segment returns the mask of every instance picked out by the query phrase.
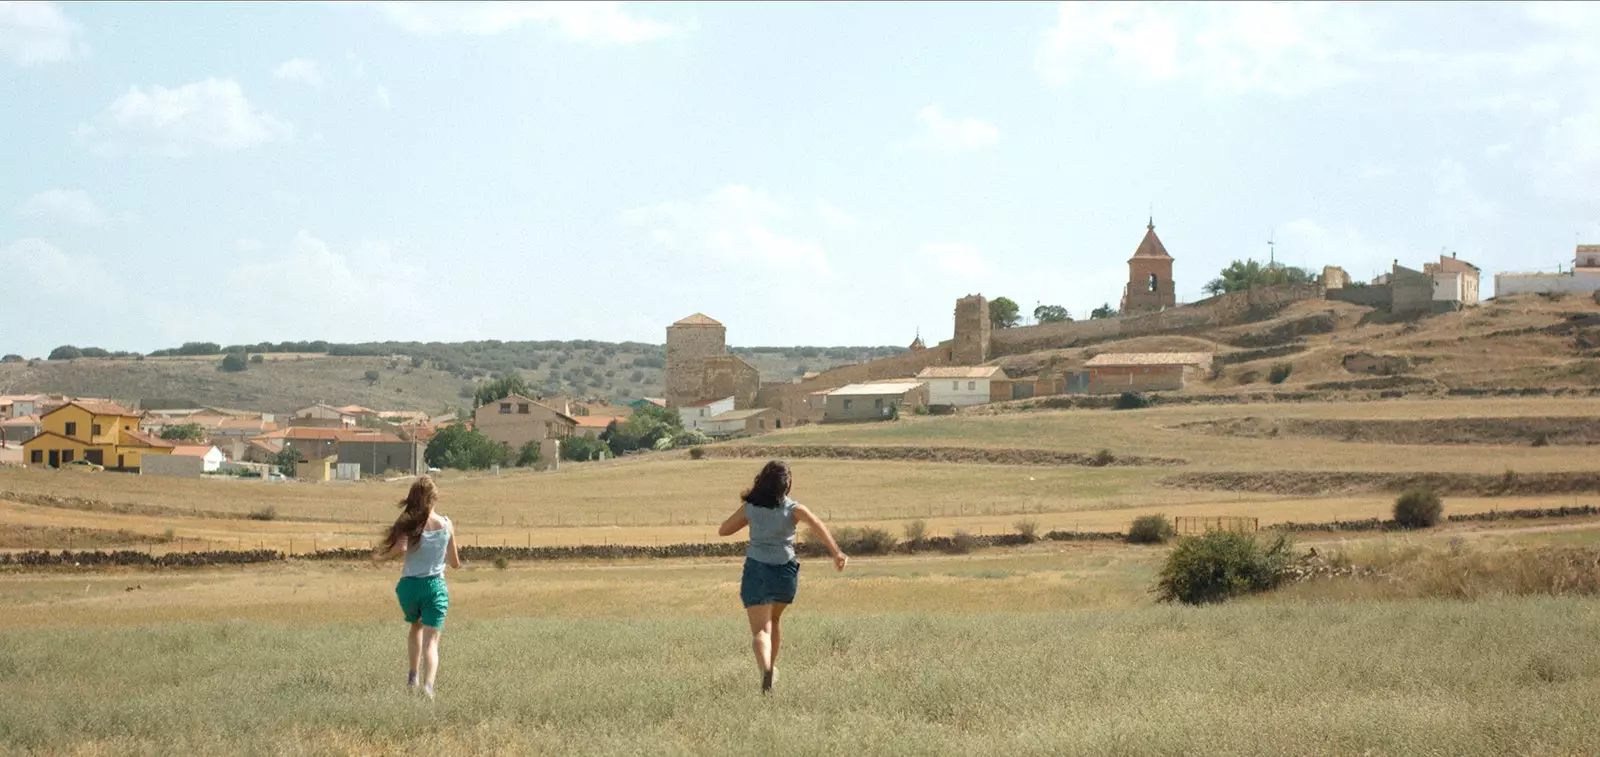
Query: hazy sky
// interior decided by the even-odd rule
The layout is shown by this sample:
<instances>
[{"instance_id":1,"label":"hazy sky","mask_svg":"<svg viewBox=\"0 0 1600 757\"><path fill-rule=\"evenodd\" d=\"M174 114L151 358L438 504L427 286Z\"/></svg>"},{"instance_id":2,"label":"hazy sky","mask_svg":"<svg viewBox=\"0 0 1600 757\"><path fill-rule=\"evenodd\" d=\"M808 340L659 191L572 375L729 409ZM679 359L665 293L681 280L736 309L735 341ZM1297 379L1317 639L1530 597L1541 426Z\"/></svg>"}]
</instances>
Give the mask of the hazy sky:
<instances>
[{"instance_id":1,"label":"hazy sky","mask_svg":"<svg viewBox=\"0 0 1600 757\"><path fill-rule=\"evenodd\" d=\"M62 342L143 351L188 340L587 339L661 341L666 323L698 310L724 321L734 344L908 344L919 327L929 340L949 338L954 299L973 292L1065 307L1078 317L1105 301L1115 304L1149 210L1176 265L1179 298L1190 302L1229 259L1265 255L1272 236L1283 261L1372 277L1396 258L1415 267L1448 248L1492 272L1570 265L1575 241L1600 242L1600 4L702 4L0 4L0 351L40 355Z\"/></svg>"}]
</instances>

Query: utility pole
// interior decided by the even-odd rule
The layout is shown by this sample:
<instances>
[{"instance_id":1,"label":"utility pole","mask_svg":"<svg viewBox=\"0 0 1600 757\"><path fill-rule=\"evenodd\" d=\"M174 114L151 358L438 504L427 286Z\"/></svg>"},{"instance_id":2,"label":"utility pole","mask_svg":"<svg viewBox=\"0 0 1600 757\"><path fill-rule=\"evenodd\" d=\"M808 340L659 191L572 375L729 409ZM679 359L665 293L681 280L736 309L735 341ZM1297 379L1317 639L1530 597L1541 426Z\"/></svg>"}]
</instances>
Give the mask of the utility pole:
<instances>
[{"instance_id":1,"label":"utility pole","mask_svg":"<svg viewBox=\"0 0 1600 757\"><path fill-rule=\"evenodd\" d=\"M1269 239L1267 243L1269 247L1269 268L1272 268L1276 266L1275 255L1275 231L1269 231Z\"/></svg>"}]
</instances>

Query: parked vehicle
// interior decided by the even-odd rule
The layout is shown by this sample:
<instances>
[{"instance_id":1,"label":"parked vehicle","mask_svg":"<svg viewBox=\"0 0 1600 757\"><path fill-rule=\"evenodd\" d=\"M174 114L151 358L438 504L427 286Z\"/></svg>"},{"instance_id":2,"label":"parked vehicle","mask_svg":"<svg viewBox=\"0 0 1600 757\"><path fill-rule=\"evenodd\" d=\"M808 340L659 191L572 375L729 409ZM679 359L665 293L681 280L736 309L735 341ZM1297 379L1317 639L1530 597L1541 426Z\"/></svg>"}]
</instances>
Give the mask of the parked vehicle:
<instances>
[{"instance_id":1,"label":"parked vehicle","mask_svg":"<svg viewBox=\"0 0 1600 757\"><path fill-rule=\"evenodd\" d=\"M68 470L80 472L100 472L105 470L103 466L82 459L72 461L61 466L61 470Z\"/></svg>"}]
</instances>

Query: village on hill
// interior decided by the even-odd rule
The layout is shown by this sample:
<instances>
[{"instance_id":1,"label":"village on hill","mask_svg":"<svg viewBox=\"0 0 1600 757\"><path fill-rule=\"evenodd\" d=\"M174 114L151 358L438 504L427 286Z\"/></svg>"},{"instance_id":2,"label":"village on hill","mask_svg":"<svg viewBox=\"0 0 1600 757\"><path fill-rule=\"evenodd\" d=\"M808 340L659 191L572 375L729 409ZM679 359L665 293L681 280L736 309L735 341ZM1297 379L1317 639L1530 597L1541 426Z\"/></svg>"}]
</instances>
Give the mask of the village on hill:
<instances>
[{"instance_id":1,"label":"village on hill","mask_svg":"<svg viewBox=\"0 0 1600 757\"><path fill-rule=\"evenodd\" d=\"M288 413L220 407L178 399L142 397L96 398L50 393L0 394L0 465L190 477L217 476L323 481L416 475L440 467L555 469L559 464L754 436L810 424L885 422L909 416L950 414L984 406L1015 407L1060 396L1064 408L1105 398L1144 404L1149 396L1246 393L1268 387L1314 392L1484 391L1553 363L1590 357L1600 340L1600 312L1586 304L1523 317L1548 320L1521 332L1576 340L1576 353L1556 352L1496 366L1453 366L1449 355L1434 355L1415 333L1431 325L1457 329L1456 339L1493 338L1510 328L1505 323L1474 336L1462 320L1483 311L1480 268L1451 254L1412 268L1399 263L1371 282L1357 282L1336 265L1314 273L1273 263L1237 262L1206 288L1214 296L1188 305L1177 302L1172 256L1156 233L1153 218L1130 258L1118 309L1100 308L1082 321L1056 306L1040 306L1031 325L1023 325L1015 302L970 294L955 302L953 338L930 346L918 335L907 349L891 356L806 372L793 380L765 381L761 370L728 347L726 325L698 312L666 327L663 396L618 400L542 393L514 374L480 382L469 409L440 413L318 402ZM1537 297L1550 304L1570 296L1595 299L1600 288L1600 245L1578 245L1570 268L1559 273L1500 273L1495 276L1497 303Z\"/></svg>"}]
</instances>

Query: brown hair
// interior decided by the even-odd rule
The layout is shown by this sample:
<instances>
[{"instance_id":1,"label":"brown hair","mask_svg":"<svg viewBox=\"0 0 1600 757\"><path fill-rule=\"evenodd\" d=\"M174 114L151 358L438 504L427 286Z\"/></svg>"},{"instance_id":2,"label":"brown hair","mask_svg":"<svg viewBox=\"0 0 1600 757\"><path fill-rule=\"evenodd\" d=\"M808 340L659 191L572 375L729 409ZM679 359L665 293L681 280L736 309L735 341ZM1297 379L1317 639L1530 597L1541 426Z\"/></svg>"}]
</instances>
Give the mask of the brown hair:
<instances>
[{"instance_id":1,"label":"brown hair","mask_svg":"<svg viewBox=\"0 0 1600 757\"><path fill-rule=\"evenodd\" d=\"M412 486L406 498L399 503L403 507L403 511L388 531L383 543L384 550L392 550L403 537L408 541L408 549L416 546L420 541L422 534L437 501L437 488L431 476L421 476Z\"/></svg>"},{"instance_id":2,"label":"brown hair","mask_svg":"<svg viewBox=\"0 0 1600 757\"><path fill-rule=\"evenodd\" d=\"M789 468L783 461L774 460L766 464L754 479L751 487L742 494L742 500L758 507L769 508L778 508L791 490L791 476Z\"/></svg>"}]
</instances>

